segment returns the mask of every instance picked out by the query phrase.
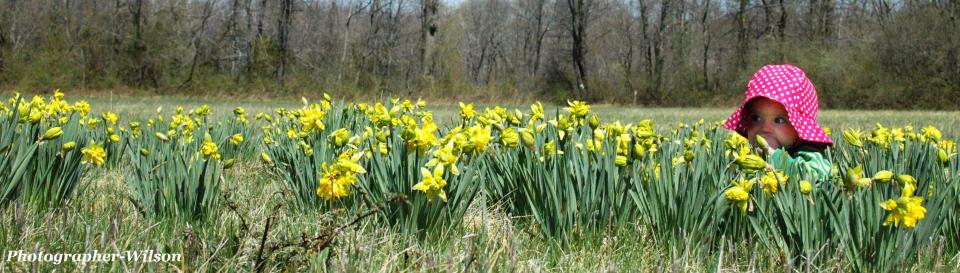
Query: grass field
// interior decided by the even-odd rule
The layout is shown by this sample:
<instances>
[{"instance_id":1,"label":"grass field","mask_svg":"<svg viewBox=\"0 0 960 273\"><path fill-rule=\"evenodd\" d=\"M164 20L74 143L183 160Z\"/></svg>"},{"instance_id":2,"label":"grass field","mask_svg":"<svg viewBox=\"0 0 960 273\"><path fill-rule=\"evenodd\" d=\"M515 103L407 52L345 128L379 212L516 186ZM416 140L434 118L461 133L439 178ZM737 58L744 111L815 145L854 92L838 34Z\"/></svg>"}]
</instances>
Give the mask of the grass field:
<instances>
[{"instance_id":1,"label":"grass field","mask_svg":"<svg viewBox=\"0 0 960 273\"><path fill-rule=\"evenodd\" d=\"M260 160L246 159L226 171L225 177L235 183L228 183L214 221L204 225L187 225L144 219L130 203L124 178L129 166L112 169L97 168L82 179L80 194L66 206L51 212L39 213L17 204L0 209L0 253L4 254L0 271L22 272L77 271L117 272L442 272L641 272L658 271L681 272L698 271L751 272L796 271L801 272L850 271L849 262L840 256L824 258L822 264L784 265L782 254L756 250L757 242L722 241L721 251L706 251L707 246L692 244L664 246L643 224L623 225L603 232L580 234L566 246L542 238L519 216L508 215L500 205L487 206L488 200L479 200L471 206L461 225L447 233L418 237L408 237L397 231L382 228L371 218L363 218L341 230L331 243L333 247L319 253L300 246L314 244L318 235L354 220L358 216L341 211L299 211L290 207L293 198ZM125 118L144 118L155 115L158 108L167 116L179 105L189 109L208 103L216 113L226 115L236 106L244 106L250 115L283 107L293 109L303 106L299 101L214 100L154 97L67 97L72 101L87 99L95 111L113 111ZM876 122L891 127L933 125L941 129L945 138L956 139L960 133L960 111L827 111L820 114L821 124L831 128L872 128ZM184 255L183 261L150 263L124 262L77 264L66 262L62 264L9 262L6 253L15 250L55 253L113 252L147 250ZM641 108L599 105L592 108L605 122L615 120L634 123L642 119L652 119L663 130L679 123L693 123L702 118L709 122L723 120L734 109L668 108ZM896 271L905 272L957 272L960 267L960 254L943 252L942 245L918 249L917 262ZM459 109L456 105L429 106L442 126L457 118ZM546 106L546 112L553 113L558 106ZM529 111L528 106L506 106Z\"/></svg>"},{"instance_id":2,"label":"grass field","mask_svg":"<svg viewBox=\"0 0 960 273\"><path fill-rule=\"evenodd\" d=\"M286 101L282 100L262 101L193 98L147 97L119 97L100 96L96 97L76 97L75 100L86 99L91 103L92 108L115 112L123 116L141 117L156 114L156 110L161 107L165 114L172 113L177 105L189 109L194 108L207 103L220 114L229 114L235 106L244 106L249 113L269 112L279 107L290 109L297 108L303 105L300 101L292 100ZM918 129L930 124L940 128L946 138L960 138L960 111L902 111L880 110L823 110L818 117L821 125L830 128L852 128L869 129L879 122L886 127L899 127L911 125ZM702 118L709 122L725 120L736 107L732 104L730 108L651 108L605 105L592 105L592 111L600 115L604 121L619 120L625 123L635 123L643 119L651 119L660 127L670 127L680 123L693 123ZM460 111L457 104L429 105L428 109L434 112L439 122L454 120ZM529 105L501 105L508 109L519 109L528 113ZM545 112L553 113L566 105L545 105ZM478 111L489 105L481 105L474 106Z\"/></svg>"}]
</instances>

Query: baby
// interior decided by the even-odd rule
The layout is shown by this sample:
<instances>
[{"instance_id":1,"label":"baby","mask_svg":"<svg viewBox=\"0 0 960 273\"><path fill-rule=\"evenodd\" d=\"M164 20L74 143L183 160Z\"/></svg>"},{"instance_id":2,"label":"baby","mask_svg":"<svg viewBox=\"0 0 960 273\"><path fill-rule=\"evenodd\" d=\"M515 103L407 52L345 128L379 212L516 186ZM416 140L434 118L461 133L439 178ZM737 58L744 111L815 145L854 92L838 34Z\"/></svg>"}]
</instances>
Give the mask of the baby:
<instances>
[{"instance_id":1,"label":"baby","mask_svg":"<svg viewBox=\"0 0 960 273\"><path fill-rule=\"evenodd\" d=\"M729 118L723 126L727 129L732 130L746 137L752 145L758 146L757 136L761 136L769 146L765 151L771 164L778 170L785 170L789 177L794 170L800 171L801 178L822 181L828 179L831 171L831 164L822 152L833 143L817 122L818 102L815 87L800 68L790 65L766 65L754 74L747 86L745 97L740 107Z\"/></svg>"}]
</instances>

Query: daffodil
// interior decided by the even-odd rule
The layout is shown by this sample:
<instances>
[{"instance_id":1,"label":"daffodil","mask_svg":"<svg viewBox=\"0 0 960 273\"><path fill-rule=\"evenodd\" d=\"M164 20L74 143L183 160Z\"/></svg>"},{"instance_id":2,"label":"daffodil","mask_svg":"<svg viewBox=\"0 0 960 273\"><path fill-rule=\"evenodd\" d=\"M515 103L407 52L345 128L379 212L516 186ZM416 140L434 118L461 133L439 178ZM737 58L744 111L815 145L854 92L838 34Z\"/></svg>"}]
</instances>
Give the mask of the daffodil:
<instances>
[{"instance_id":1,"label":"daffodil","mask_svg":"<svg viewBox=\"0 0 960 273\"><path fill-rule=\"evenodd\" d=\"M752 155L739 156L736 160L736 162L744 172L749 173L755 173L766 168L766 162L759 156L750 154Z\"/></svg>"},{"instance_id":2,"label":"daffodil","mask_svg":"<svg viewBox=\"0 0 960 273\"><path fill-rule=\"evenodd\" d=\"M101 114L102 119L107 123L112 126L116 125L118 121L118 117L115 113L109 112L105 112Z\"/></svg>"},{"instance_id":3,"label":"daffodil","mask_svg":"<svg viewBox=\"0 0 960 273\"><path fill-rule=\"evenodd\" d=\"M515 148L519 146L520 141L520 137L518 133L512 128L507 128L501 131L500 138L501 142L505 147L510 148Z\"/></svg>"},{"instance_id":4,"label":"daffodil","mask_svg":"<svg viewBox=\"0 0 960 273\"><path fill-rule=\"evenodd\" d=\"M845 142L850 145L857 147L863 147L863 145L861 139L861 134L862 134L860 130L852 129L848 129L843 131L842 136Z\"/></svg>"},{"instance_id":5,"label":"daffodil","mask_svg":"<svg viewBox=\"0 0 960 273\"><path fill-rule=\"evenodd\" d=\"M763 192L767 194L775 194L778 192L778 188L780 184L786 184L789 178L784 173L779 171L775 172L771 172L767 171L765 175L760 178L760 181L763 186Z\"/></svg>"},{"instance_id":6,"label":"daffodil","mask_svg":"<svg viewBox=\"0 0 960 273\"><path fill-rule=\"evenodd\" d=\"M205 160L212 158L216 160L220 160L220 156L217 145L213 141L209 134L206 134L203 144L201 146L201 152Z\"/></svg>"},{"instance_id":7,"label":"daffodil","mask_svg":"<svg viewBox=\"0 0 960 273\"><path fill-rule=\"evenodd\" d=\"M881 204L881 207L889 213L883 224L885 226L892 224L898 228L902 223L905 228L914 228L919 220L921 220L925 217L926 209L922 206L923 198L912 196L915 188L911 183L904 186L900 197L897 200L889 199Z\"/></svg>"},{"instance_id":8,"label":"daffodil","mask_svg":"<svg viewBox=\"0 0 960 273\"><path fill-rule=\"evenodd\" d=\"M555 143L552 139L544 144L544 151L547 157L548 156L552 156L555 154L562 155L564 151L557 151L555 147Z\"/></svg>"},{"instance_id":9,"label":"daffodil","mask_svg":"<svg viewBox=\"0 0 960 273\"><path fill-rule=\"evenodd\" d=\"M723 143L727 150L737 151L742 147L747 145L748 141L746 138L737 133L729 133Z\"/></svg>"},{"instance_id":10,"label":"daffodil","mask_svg":"<svg viewBox=\"0 0 960 273\"><path fill-rule=\"evenodd\" d=\"M461 119L465 120L469 120L475 117L476 116L476 112L474 110L474 103L466 104L462 102L459 103L460 109L460 115Z\"/></svg>"},{"instance_id":11,"label":"daffodil","mask_svg":"<svg viewBox=\"0 0 960 273\"><path fill-rule=\"evenodd\" d=\"M924 139L931 142L938 143L941 141L942 137L940 130L935 127L931 125L926 127L921 130L921 133Z\"/></svg>"},{"instance_id":12,"label":"daffodil","mask_svg":"<svg viewBox=\"0 0 960 273\"><path fill-rule=\"evenodd\" d=\"M884 183L888 182L892 179L894 175L893 172L887 170L883 170L878 172L873 176L872 180L878 183Z\"/></svg>"},{"instance_id":13,"label":"daffodil","mask_svg":"<svg viewBox=\"0 0 960 273\"><path fill-rule=\"evenodd\" d=\"M242 134L238 133L233 135L232 135L230 139L231 144L236 145L240 145L243 141L244 139Z\"/></svg>"},{"instance_id":14,"label":"daffodil","mask_svg":"<svg viewBox=\"0 0 960 273\"><path fill-rule=\"evenodd\" d=\"M88 102L84 100L82 100L77 102L73 105L73 109L77 112L82 116L87 116L90 111L90 106Z\"/></svg>"},{"instance_id":15,"label":"daffodil","mask_svg":"<svg viewBox=\"0 0 960 273\"><path fill-rule=\"evenodd\" d=\"M755 182L752 180L748 180L739 179L732 181L732 187L728 188L724 193L725 196L728 201L735 204L741 211L741 212L746 213L748 207L750 195L749 193L751 190Z\"/></svg>"},{"instance_id":16,"label":"daffodil","mask_svg":"<svg viewBox=\"0 0 960 273\"><path fill-rule=\"evenodd\" d=\"M76 142L72 141L71 141L62 145L62 151L64 152L68 152L72 150L77 146Z\"/></svg>"},{"instance_id":17,"label":"daffodil","mask_svg":"<svg viewBox=\"0 0 960 273\"><path fill-rule=\"evenodd\" d=\"M423 191L427 196L428 200L432 201L434 197L438 197L445 202L447 199L444 189L443 189L446 185L446 181L443 177L444 173L444 168L442 164L438 164L434 169L432 173L427 168L421 168L422 180L417 184L413 186L413 190Z\"/></svg>"},{"instance_id":18,"label":"daffodil","mask_svg":"<svg viewBox=\"0 0 960 273\"><path fill-rule=\"evenodd\" d=\"M523 145L529 149L533 149L533 147L535 143L535 139L532 133L528 131L523 131L521 134L521 139L523 143Z\"/></svg>"},{"instance_id":19,"label":"daffodil","mask_svg":"<svg viewBox=\"0 0 960 273\"><path fill-rule=\"evenodd\" d=\"M881 125L882 124L877 123L874 130L871 132L871 136L867 139L871 142L877 145L886 149L890 148L891 140L891 134L889 130Z\"/></svg>"},{"instance_id":20,"label":"daffodil","mask_svg":"<svg viewBox=\"0 0 960 273\"><path fill-rule=\"evenodd\" d=\"M460 173L457 167L457 162L461 156L454 150L454 142L449 142L442 147L438 149L433 153L433 157L426 165L426 167L434 167L437 165L444 165L446 169L449 169L451 174L455 175L459 175Z\"/></svg>"},{"instance_id":21,"label":"daffodil","mask_svg":"<svg viewBox=\"0 0 960 273\"><path fill-rule=\"evenodd\" d=\"M615 164L616 166L623 167L627 165L628 163L627 157L622 155L617 155L615 158Z\"/></svg>"},{"instance_id":22,"label":"daffodil","mask_svg":"<svg viewBox=\"0 0 960 273\"><path fill-rule=\"evenodd\" d=\"M325 115L325 112L318 108L311 108L309 109L303 110L299 118L299 120L302 126L302 130L305 132L323 131L325 128L325 124L323 123L323 119Z\"/></svg>"},{"instance_id":23,"label":"daffodil","mask_svg":"<svg viewBox=\"0 0 960 273\"><path fill-rule=\"evenodd\" d=\"M801 180L799 184L799 188L800 192L804 194L808 194L812 192L812 183L809 181L805 180Z\"/></svg>"},{"instance_id":24,"label":"daffodil","mask_svg":"<svg viewBox=\"0 0 960 273\"><path fill-rule=\"evenodd\" d=\"M357 153L352 150L347 150L339 156L329 168L326 162L321 164L322 172L318 187L316 191L317 195L328 200L343 197L349 195L349 187L358 182L358 174L366 173L366 170L359 164L359 160L362 159L364 153Z\"/></svg>"},{"instance_id":25,"label":"daffodil","mask_svg":"<svg viewBox=\"0 0 960 273\"><path fill-rule=\"evenodd\" d=\"M590 107L586 102L580 101L574 100L576 101L567 101L569 107L565 108L572 116L578 118L582 118L586 116L590 111Z\"/></svg>"},{"instance_id":26,"label":"daffodil","mask_svg":"<svg viewBox=\"0 0 960 273\"><path fill-rule=\"evenodd\" d=\"M273 163L272 159L269 156L266 152L262 152L260 155L260 159L265 163L268 165L272 165Z\"/></svg>"},{"instance_id":27,"label":"daffodil","mask_svg":"<svg viewBox=\"0 0 960 273\"><path fill-rule=\"evenodd\" d=\"M544 117L542 104L538 101L530 106L531 110L530 122L532 125L535 121L539 120L542 120Z\"/></svg>"},{"instance_id":28,"label":"daffodil","mask_svg":"<svg viewBox=\"0 0 960 273\"><path fill-rule=\"evenodd\" d=\"M327 163L325 162L321 164L322 169L324 172L319 181L317 190L316 191L317 195L327 200L347 196L349 193L346 188L346 185L337 181L335 177L328 172Z\"/></svg>"},{"instance_id":29,"label":"daffodil","mask_svg":"<svg viewBox=\"0 0 960 273\"><path fill-rule=\"evenodd\" d=\"M489 143L491 139L492 128L485 126L476 125L468 128L465 133L473 145L467 150L478 153L483 152L487 149L488 142Z\"/></svg>"},{"instance_id":30,"label":"daffodil","mask_svg":"<svg viewBox=\"0 0 960 273\"><path fill-rule=\"evenodd\" d=\"M49 129L43 134L41 139L44 140L53 140L58 138L63 135L63 130L59 127L54 127Z\"/></svg>"},{"instance_id":31,"label":"daffodil","mask_svg":"<svg viewBox=\"0 0 960 273\"><path fill-rule=\"evenodd\" d=\"M104 164L107 154L103 146L95 142L91 142L88 146L81 149L82 158L81 162L85 164L92 164L96 166L100 166Z\"/></svg>"},{"instance_id":32,"label":"daffodil","mask_svg":"<svg viewBox=\"0 0 960 273\"><path fill-rule=\"evenodd\" d=\"M166 142L169 141L169 137L166 135L160 132L155 132L155 137L162 141Z\"/></svg>"},{"instance_id":33,"label":"daffodil","mask_svg":"<svg viewBox=\"0 0 960 273\"><path fill-rule=\"evenodd\" d=\"M350 137L350 131L345 128L341 128L331 133L329 137L330 141L337 147L341 147L345 145L348 141Z\"/></svg>"},{"instance_id":34,"label":"daffodil","mask_svg":"<svg viewBox=\"0 0 960 273\"><path fill-rule=\"evenodd\" d=\"M862 165L858 165L855 167L847 170L846 174L844 177L844 182L848 189L852 189L853 185L863 186L864 181L861 180L862 176L863 176L862 171ZM866 182L869 184L869 181Z\"/></svg>"}]
</instances>

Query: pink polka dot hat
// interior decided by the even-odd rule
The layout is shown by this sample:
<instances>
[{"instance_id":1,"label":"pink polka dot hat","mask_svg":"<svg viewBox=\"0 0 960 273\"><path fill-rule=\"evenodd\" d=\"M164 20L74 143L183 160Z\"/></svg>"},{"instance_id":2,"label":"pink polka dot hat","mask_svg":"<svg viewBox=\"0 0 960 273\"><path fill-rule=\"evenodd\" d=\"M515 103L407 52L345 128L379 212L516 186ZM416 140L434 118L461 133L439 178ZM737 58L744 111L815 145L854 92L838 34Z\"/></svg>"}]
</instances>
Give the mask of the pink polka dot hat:
<instances>
[{"instance_id":1,"label":"pink polka dot hat","mask_svg":"<svg viewBox=\"0 0 960 273\"><path fill-rule=\"evenodd\" d=\"M814 86L801 69L792 65L785 64L783 65L766 65L757 71L747 85L745 96L740 106L728 119L724 124L724 128L735 131L746 137L747 128L745 122L741 122L744 108L751 99L758 97L765 97L782 104L788 113L790 122L796 130L800 139L804 141L832 145L832 141L822 128L817 124L818 107L818 100Z\"/></svg>"}]
</instances>

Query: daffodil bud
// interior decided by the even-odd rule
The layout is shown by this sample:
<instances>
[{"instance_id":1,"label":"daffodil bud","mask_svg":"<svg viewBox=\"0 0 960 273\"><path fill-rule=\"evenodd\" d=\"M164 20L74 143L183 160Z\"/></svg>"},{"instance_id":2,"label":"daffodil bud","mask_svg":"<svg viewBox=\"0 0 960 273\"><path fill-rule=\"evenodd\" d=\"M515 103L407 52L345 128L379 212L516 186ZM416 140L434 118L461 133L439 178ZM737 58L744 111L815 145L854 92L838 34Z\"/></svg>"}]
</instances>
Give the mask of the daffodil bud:
<instances>
[{"instance_id":1,"label":"daffodil bud","mask_svg":"<svg viewBox=\"0 0 960 273\"><path fill-rule=\"evenodd\" d=\"M878 172L873 176L873 181L877 182L878 183L886 183L890 181L893 177L893 172L887 170L883 170Z\"/></svg>"},{"instance_id":2,"label":"daffodil bud","mask_svg":"<svg viewBox=\"0 0 960 273\"><path fill-rule=\"evenodd\" d=\"M43 115L38 111L32 111L29 115L28 117L31 124L37 124L42 119Z\"/></svg>"},{"instance_id":3,"label":"daffodil bud","mask_svg":"<svg viewBox=\"0 0 960 273\"><path fill-rule=\"evenodd\" d=\"M149 157L150 155L150 151L145 148L141 148L139 151L140 155L144 157Z\"/></svg>"},{"instance_id":4,"label":"daffodil bud","mask_svg":"<svg viewBox=\"0 0 960 273\"><path fill-rule=\"evenodd\" d=\"M633 154L635 158L642 158L645 156L646 150L640 143L635 143L637 144L634 144Z\"/></svg>"},{"instance_id":5,"label":"daffodil bud","mask_svg":"<svg viewBox=\"0 0 960 273\"><path fill-rule=\"evenodd\" d=\"M236 160L232 158L225 161L224 160L224 164L223 169L229 169L234 165L235 161Z\"/></svg>"},{"instance_id":6,"label":"daffodil bud","mask_svg":"<svg viewBox=\"0 0 960 273\"><path fill-rule=\"evenodd\" d=\"M906 174L902 174L904 175L899 175L897 178L898 181L904 184L916 185L916 180L913 176Z\"/></svg>"},{"instance_id":7,"label":"daffodil bud","mask_svg":"<svg viewBox=\"0 0 960 273\"><path fill-rule=\"evenodd\" d=\"M410 140L416 138L416 132L413 127L412 129L410 126L405 126L401 133L401 138L405 140Z\"/></svg>"},{"instance_id":8,"label":"daffodil bud","mask_svg":"<svg viewBox=\"0 0 960 273\"><path fill-rule=\"evenodd\" d=\"M757 135L756 137L756 141L759 146L765 150L769 149L770 147L768 143L765 139L765 138L760 135Z\"/></svg>"},{"instance_id":9,"label":"daffodil bud","mask_svg":"<svg viewBox=\"0 0 960 273\"><path fill-rule=\"evenodd\" d=\"M523 145L530 149L533 149L535 141L534 137L532 133L528 131L524 131L521 135L521 140L522 138Z\"/></svg>"},{"instance_id":10,"label":"daffodil bud","mask_svg":"<svg viewBox=\"0 0 960 273\"><path fill-rule=\"evenodd\" d=\"M844 131L843 130L842 136L844 140L846 143L856 147L863 147L863 145L861 139L861 133L859 130L849 129Z\"/></svg>"},{"instance_id":11,"label":"daffodil bud","mask_svg":"<svg viewBox=\"0 0 960 273\"><path fill-rule=\"evenodd\" d=\"M264 152L262 152L260 156L261 160L265 163L269 165L273 165L273 163L270 157Z\"/></svg>"},{"instance_id":12,"label":"daffodil bud","mask_svg":"<svg viewBox=\"0 0 960 273\"><path fill-rule=\"evenodd\" d=\"M872 182L873 181L869 178L861 178L856 181L856 185L862 188L865 187L869 186Z\"/></svg>"},{"instance_id":13,"label":"daffodil bud","mask_svg":"<svg viewBox=\"0 0 960 273\"><path fill-rule=\"evenodd\" d=\"M169 141L169 138L165 134L158 132L156 132L155 135L157 138L165 142Z\"/></svg>"},{"instance_id":14,"label":"daffodil bud","mask_svg":"<svg viewBox=\"0 0 960 273\"><path fill-rule=\"evenodd\" d=\"M388 137L390 136L390 130L382 129L381 129L376 133L376 137L377 141L382 142L386 142Z\"/></svg>"},{"instance_id":15,"label":"daffodil bud","mask_svg":"<svg viewBox=\"0 0 960 273\"><path fill-rule=\"evenodd\" d=\"M811 191L812 193L812 183L806 180L801 180L799 184L799 188L800 192L804 194L809 194Z\"/></svg>"},{"instance_id":16,"label":"daffodil bud","mask_svg":"<svg viewBox=\"0 0 960 273\"><path fill-rule=\"evenodd\" d=\"M764 169L766 166L766 162L760 157L756 155L746 155L736 159L737 164L739 165L741 169L748 173L755 173L760 170Z\"/></svg>"},{"instance_id":17,"label":"daffodil bud","mask_svg":"<svg viewBox=\"0 0 960 273\"><path fill-rule=\"evenodd\" d=\"M848 189L853 189L850 187L852 187L859 184L859 181L862 177L862 165L859 165L853 168L849 169L848 169L844 177L844 182Z\"/></svg>"},{"instance_id":18,"label":"daffodil bud","mask_svg":"<svg viewBox=\"0 0 960 273\"><path fill-rule=\"evenodd\" d=\"M949 159L949 155L947 153L944 149L938 149L938 154L939 160L943 163L947 163Z\"/></svg>"},{"instance_id":19,"label":"daffodil bud","mask_svg":"<svg viewBox=\"0 0 960 273\"><path fill-rule=\"evenodd\" d=\"M71 141L64 144L63 143L62 150L64 152L68 152L72 150L77 146L76 142L72 141Z\"/></svg>"},{"instance_id":20,"label":"daffodil bud","mask_svg":"<svg viewBox=\"0 0 960 273\"><path fill-rule=\"evenodd\" d=\"M688 162L692 162L694 158L694 153L690 150L688 150L684 152L684 156L683 156L685 161Z\"/></svg>"},{"instance_id":21,"label":"daffodil bud","mask_svg":"<svg viewBox=\"0 0 960 273\"><path fill-rule=\"evenodd\" d=\"M47 130L42 137L43 140L53 140L59 138L63 133L61 127L54 127Z\"/></svg>"},{"instance_id":22,"label":"daffodil bud","mask_svg":"<svg viewBox=\"0 0 960 273\"><path fill-rule=\"evenodd\" d=\"M618 166L622 167L627 165L627 158L626 156L618 155L615 158L615 162L616 166Z\"/></svg>"},{"instance_id":23,"label":"daffodil bud","mask_svg":"<svg viewBox=\"0 0 960 273\"><path fill-rule=\"evenodd\" d=\"M749 194L744 188L739 186L735 186L730 188L725 191L725 195L728 201L747 201L749 198Z\"/></svg>"},{"instance_id":24,"label":"daffodil bud","mask_svg":"<svg viewBox=\"0 0 960 273\"><path fill-rule=\"evenodd\" d=\"M599 116L595 114L591 114L589 117L588 123L591 129L597 129L600 125L601 122L600 121Z\"/></svg>"}]
</instances>

